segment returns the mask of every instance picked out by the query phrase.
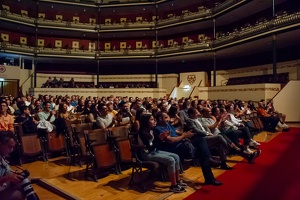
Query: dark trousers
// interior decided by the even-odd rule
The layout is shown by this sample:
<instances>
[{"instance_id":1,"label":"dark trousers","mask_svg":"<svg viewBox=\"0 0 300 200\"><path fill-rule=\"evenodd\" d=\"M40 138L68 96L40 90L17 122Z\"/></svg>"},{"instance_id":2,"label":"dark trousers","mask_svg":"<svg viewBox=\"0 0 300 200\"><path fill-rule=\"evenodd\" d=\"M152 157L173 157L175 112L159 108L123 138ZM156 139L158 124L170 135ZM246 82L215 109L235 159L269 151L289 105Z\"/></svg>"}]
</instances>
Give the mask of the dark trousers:
<instances>
[{"instance_id":1,"label":"dark trousers","mask_svg":"<svg viewBox=\"0 0 300 200\"><path fill-rule=\"evenodd\" d=\"M210 181L214 179L215 179L211 169L211 167L208 161L211 157L211 154L206 141L204 137L197 135L196 135L191 139L192 143L196 149L196 155L199 159L202 170L205 180L206 181Z\"/></svg>"}]
</instances>

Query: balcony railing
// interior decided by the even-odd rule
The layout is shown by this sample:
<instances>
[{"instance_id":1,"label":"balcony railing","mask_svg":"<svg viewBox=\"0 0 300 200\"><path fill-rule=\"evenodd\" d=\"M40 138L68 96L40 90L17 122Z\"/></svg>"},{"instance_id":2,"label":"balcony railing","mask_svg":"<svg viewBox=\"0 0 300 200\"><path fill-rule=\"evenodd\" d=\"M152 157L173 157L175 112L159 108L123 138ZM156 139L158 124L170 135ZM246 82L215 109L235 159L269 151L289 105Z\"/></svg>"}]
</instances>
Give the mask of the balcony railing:
<instances>
[{"instance_id":1,"label":"balcony railing","mask_svg":"<svg viewBox=\"0 0 300 200\"><path fill-rule=\"evenodd\" d=\"M61 20L52 20L41 18L37 19L29 17L25 15L21 15L13 13L7 10L0 10L0 18L17 23L23 23L27 24L31 26L35 26L36 21L40 27L64 29L69 29L74 30L79 29L83 31L89 32L97 30L98 28L99 32L108 30L113 31L119 29L126 31L126 29L133 30L142 30L140 29L154 30L155 25L155 21L138 21L136 22L126 21L118 23L109 23L101 24L89 23L85 23L74 21L73 22ZM230 8L238 5L246 0L228 0L218 5L212 9L208 9L204 7L199 7L198 12L189 12L191 11L183 12L180 16L173 15L165 19L159 19L157 22L157 29L168 27L176 26L179 24L210 19L219 12L223 9Z\"/></svg>"},{"instance_id":2,"label":"balcony railing","mask_svg":"<svg viewBox=\"0 0 300 200\"><path fill-rule=\"evenodd\" d=\"M28 46L25 44L12 44L7 41L2 41L0 44L0 51L5 52L17 53L30 55L43 56L76 57L80 56L89 58L93 58L97 57L102 58L106 58L115 57L113 58L135 57L150 58L156 56L170 55L173 53L188 54L197 52L214 50L225 45L229 45L232 43L241 43L257 37L265 36L285 30L300 28L300 12L296 12L291 14L284 14L271 19L272 20L264 20L253 25L249 24L226 34L221 34L214 40L207 38L205 40L197 42L191 41L181 44L175 42L171 45L167 47L161 46L153 49L149 49L145 46L139 49L130 49L132 48L117 50L102 50L98 51L92 50L68 49L64 48L56 48L34 47Z\"/></svg>"}]
</instances>

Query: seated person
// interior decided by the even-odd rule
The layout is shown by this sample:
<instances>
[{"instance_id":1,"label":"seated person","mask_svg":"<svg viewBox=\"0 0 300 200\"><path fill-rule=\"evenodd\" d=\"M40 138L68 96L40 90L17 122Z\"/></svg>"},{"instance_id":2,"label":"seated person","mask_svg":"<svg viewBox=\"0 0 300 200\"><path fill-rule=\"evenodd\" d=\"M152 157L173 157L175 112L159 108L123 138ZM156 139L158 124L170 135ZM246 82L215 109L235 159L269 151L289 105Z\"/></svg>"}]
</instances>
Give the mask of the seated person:
<instances>
[{"instance_id":1,"label":"seated person","mask_svg":"<svg viewBox=\"0 0 300 200\"><path fill-rule=\"evenodd\" d=\"M270 114L270 115L279 117L280 120L278 124L277 124L280 128L284 130L288 130L289 128L287 124L285 124L286 115L282 113L279 113L275 108L273 103L273 99L272 101L271 99L267 106L268 110L268 114Z\"/></svg>"},{"instance_id":2,"label":"seated person","mask_svg":"<svg viewBox=\"0 0 300 200\"><path fill-rule=\"evenodd\" d=\"M189 117L186 121L186 124L185 128L186 130L190 130L196 135L198 135L202 137L206 140L208 146L217 148L220 159L222 164L221 165L221 169L229 170L233 169L227 165L226 162L227 158L226 157L228 150L228 145L226 141L223 137L222 135L216 134L212 134L209 129L205 129L203 125L201 123L198 118L200 115L199 111L196 108L192 107L188 109L188 113Z\"/></svg>"},{"instance_id":3,"label":"seated person","mask_svg":"<svg viewBox=\"0 0 300 200\"><path fill-rule=\"evenodd\" d=\"M22 172L22 174L12 171L5 159L14 149L14 147L16 144L13 132L9 131L0 131L0 187L0 195L1 199L10 200L25 200L25 196L29 200L38 200L39 198L32 187L28 178L29 173Z\"/></svg>"},{"instance_id":4,"label":"seated person","mask_svg":"<svg viewBox=\"0 0 300 200\"><path fill-rule=\"evenodd\" d=\"M189 131L187 132L176 132L175 128L169 124L169 116L164 112L158 112L156 115L157 125L154 130L155 136L160 138L161 142L157 146L158 149L178 154L181 159L189 158L189 159L193 156L199 158L201 166L205 180L205 183L217 186L222 185L222 182L216 180L211 170L210 165L220 165L221 163L216 161L211 158L211 155L206 142L203 137L193 137L195 134ZM187 148L185 142L190 145L195 149L189 148L191 147Z\"/></svg>"},{"instance_id":5,"label":"seated person","mask_svg":"<svg viewBox=\"0 0 300 200\"><path fill-rule=\"evenodd\" d=\"M108 109L105 103L99 103L98 106L98 112L99 110L98 116L96 120L96 125L97 123L98 128L105 130L109 128L114 126L116 122L115 118L110 114L108 113Z\"/></svg>"},{"instance_id":6,"label":"seated person","mask_svg":"<svg viewBox=\"0 0 300 200\"><path fill-rule=\"evenodd\" d=\"M20 109L21 115L20 115L15 119L14 123L22 123L23 133L26 134L36 133L37 131L37 127L38 121L33 118L30 113L29 107L27 106L21 106Z\"/></svg>"},{"instance_id":7,"label":"seated person","mask_svg":"<svg viewBox=\"0 0 300 200\"><path fill-rule=\"evenodd\" d=\"M139 135L143 143L146 147L147 148L143 151L141 155L143 159L157 162L163 164L167 167L167 169L171 183L170 190L172 192L178 193L181 192L185 192L185 189L184 189L187 185L179 178L180 160L180 159L178 155L173 153L160 150L159 151L156 147L157 142L159 142L159 138L154 136L153 131L156 125L156 122L154 117L150 114L145 114L141 116L140 124L141 126L139 131Z\"/></svg>"},{"instance_id":8,"label":"seated person","mask_svg":"<svg viewBox=\"0 0 300 200\"><path fill-rule=\"evenodd\" d=\"M131 126L134 122L134 118L135 118L131 112L130 111L130 106L128 102L123 102L121 103L120 104L120 110L116 115L116 119L117 121L116 126L128 126L126 125Z\"/></svg>"},{"instance_id":9,"label":"seated person","mask_svg":"<svg viewBox=\"0 0 300 200\"><path fill-rule=\"evenodd\" d=\"M8 114L8 106L7 101L1 101L0 112L0 130L7 131L12 131L13 133L14 129L14 119L12 115Z\"/></svg>"},{"instance_id":10,"label":"seated person","mask_svg":"<svg viewBox=\"0 0 300 200\"><path fill-rule=\"evenodd\" d=\"M227 105L226 104L225 108L227 112L228 116L229 115L228 119L234 126L239 127L237 128L243 132L244 132L248 133L246 134L251 136L249 145L255 147L261 146L260 145L260 143L259 143L253 139L253 135L255 135L251 133L250 129L252 129L252 124L249 119L244 121L240 119L238 119L236 118L233 113L234 113L233 106L232 104L230 105L231 104Z\"/></svg>"},{"instance_id":11,"label":"seated person","mask_svg":"<svg viewBox=\"0 0 300 200\"><path fill-rule=\"evenodd\" d=\"M271 116L273 115L266 113L268 112L264 109L264 105L262 101L259 102L259 108L258 106L257 112L264 124L264 129L267 131L272 132L276 132L276 127L279 121L280 121L279 117L275 116Z\"/></svg>"}]
</instances>

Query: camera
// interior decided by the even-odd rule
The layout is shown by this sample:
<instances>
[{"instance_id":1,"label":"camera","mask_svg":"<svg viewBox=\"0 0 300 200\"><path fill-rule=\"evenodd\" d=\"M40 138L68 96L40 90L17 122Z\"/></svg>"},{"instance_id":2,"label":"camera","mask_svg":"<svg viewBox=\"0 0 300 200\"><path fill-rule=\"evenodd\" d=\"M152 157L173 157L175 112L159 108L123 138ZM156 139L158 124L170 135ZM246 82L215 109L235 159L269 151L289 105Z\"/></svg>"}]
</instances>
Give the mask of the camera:
<instances>
[{"instance_id":1,"label":"camera","mask_svg":"<svg viewBox=\"0 0 300 200\"><path fill-rule=\"evenodd\" d=\"M30 174L28 170L24 170L20 173L15 172L15 173L20 175L24 177L23 178L21 181L21 186L23 191L25 195L27 200L39 200L39 198L37 194L35 192L31 184L31 182L28 177L29 177Z\"/></svg>"}]
</instances>

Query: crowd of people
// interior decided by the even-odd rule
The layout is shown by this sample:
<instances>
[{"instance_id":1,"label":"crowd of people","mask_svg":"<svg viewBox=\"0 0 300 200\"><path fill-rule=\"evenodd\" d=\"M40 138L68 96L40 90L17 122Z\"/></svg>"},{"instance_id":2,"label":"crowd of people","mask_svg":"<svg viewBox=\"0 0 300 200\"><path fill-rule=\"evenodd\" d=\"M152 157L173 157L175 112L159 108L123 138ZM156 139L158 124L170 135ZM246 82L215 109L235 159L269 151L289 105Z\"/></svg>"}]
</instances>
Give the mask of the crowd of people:
<instances>
[{"instance_id":1,"label":"crowd of people","mask_svg":"<svg viewBox=\"0 0 300 200\"><path fill-rule=\"evenodd\" d=\"M73 77L68 81L64 81L64 79L60 77L59 81L55 76L54 78L50 77L49 77L46 82L42 84L41 88L155 88L157 83L153 82L99 82L99 85L95 85L94 82L81 82L75 81Z\"/></svg>"},{"instance_id":2,"label":"crowd of people","mask_svg":"<svg viewBox=\"0 0 300 200\"><path fill-rule=\"evenodd\" d=\"M66 128L67 122L72 122L79 115L84 116L84 122L93 123L93 128L107 130L115 126L128 126L130 130L138 134L145 147L140 156L144 159L161 163L166 166L171 184L170 191L175 192L184 192L187 185L180 178L180 163L195 159L199 160L205 180L205 184L210 184L216 186L223 185L213 175L211 168L216 167L225 170L233 170L227 163L227 156L232 154L241 156L251 163L261 154L260 144L252 138L258 131L249 119L242 120L241 116L256 112L264 123L265 130L274 132L289 128L285 123L285 115L276 111L272 101L267 104L261 99L257 108L252 100L245 103L242 99L231 102L224 100L195 100L188 98L162 98L158 99L149 97L142 98L108 96L104 97L62 96L41 95L37 96L29 95L15 98L9 95L1 97L0 118L0 134L7 132L14 132L14 123L21 123L27 126L22 126L24 134L36 132L41 128L48 132L55 131L60 135Z\"/></svg>"}]
</instances>

